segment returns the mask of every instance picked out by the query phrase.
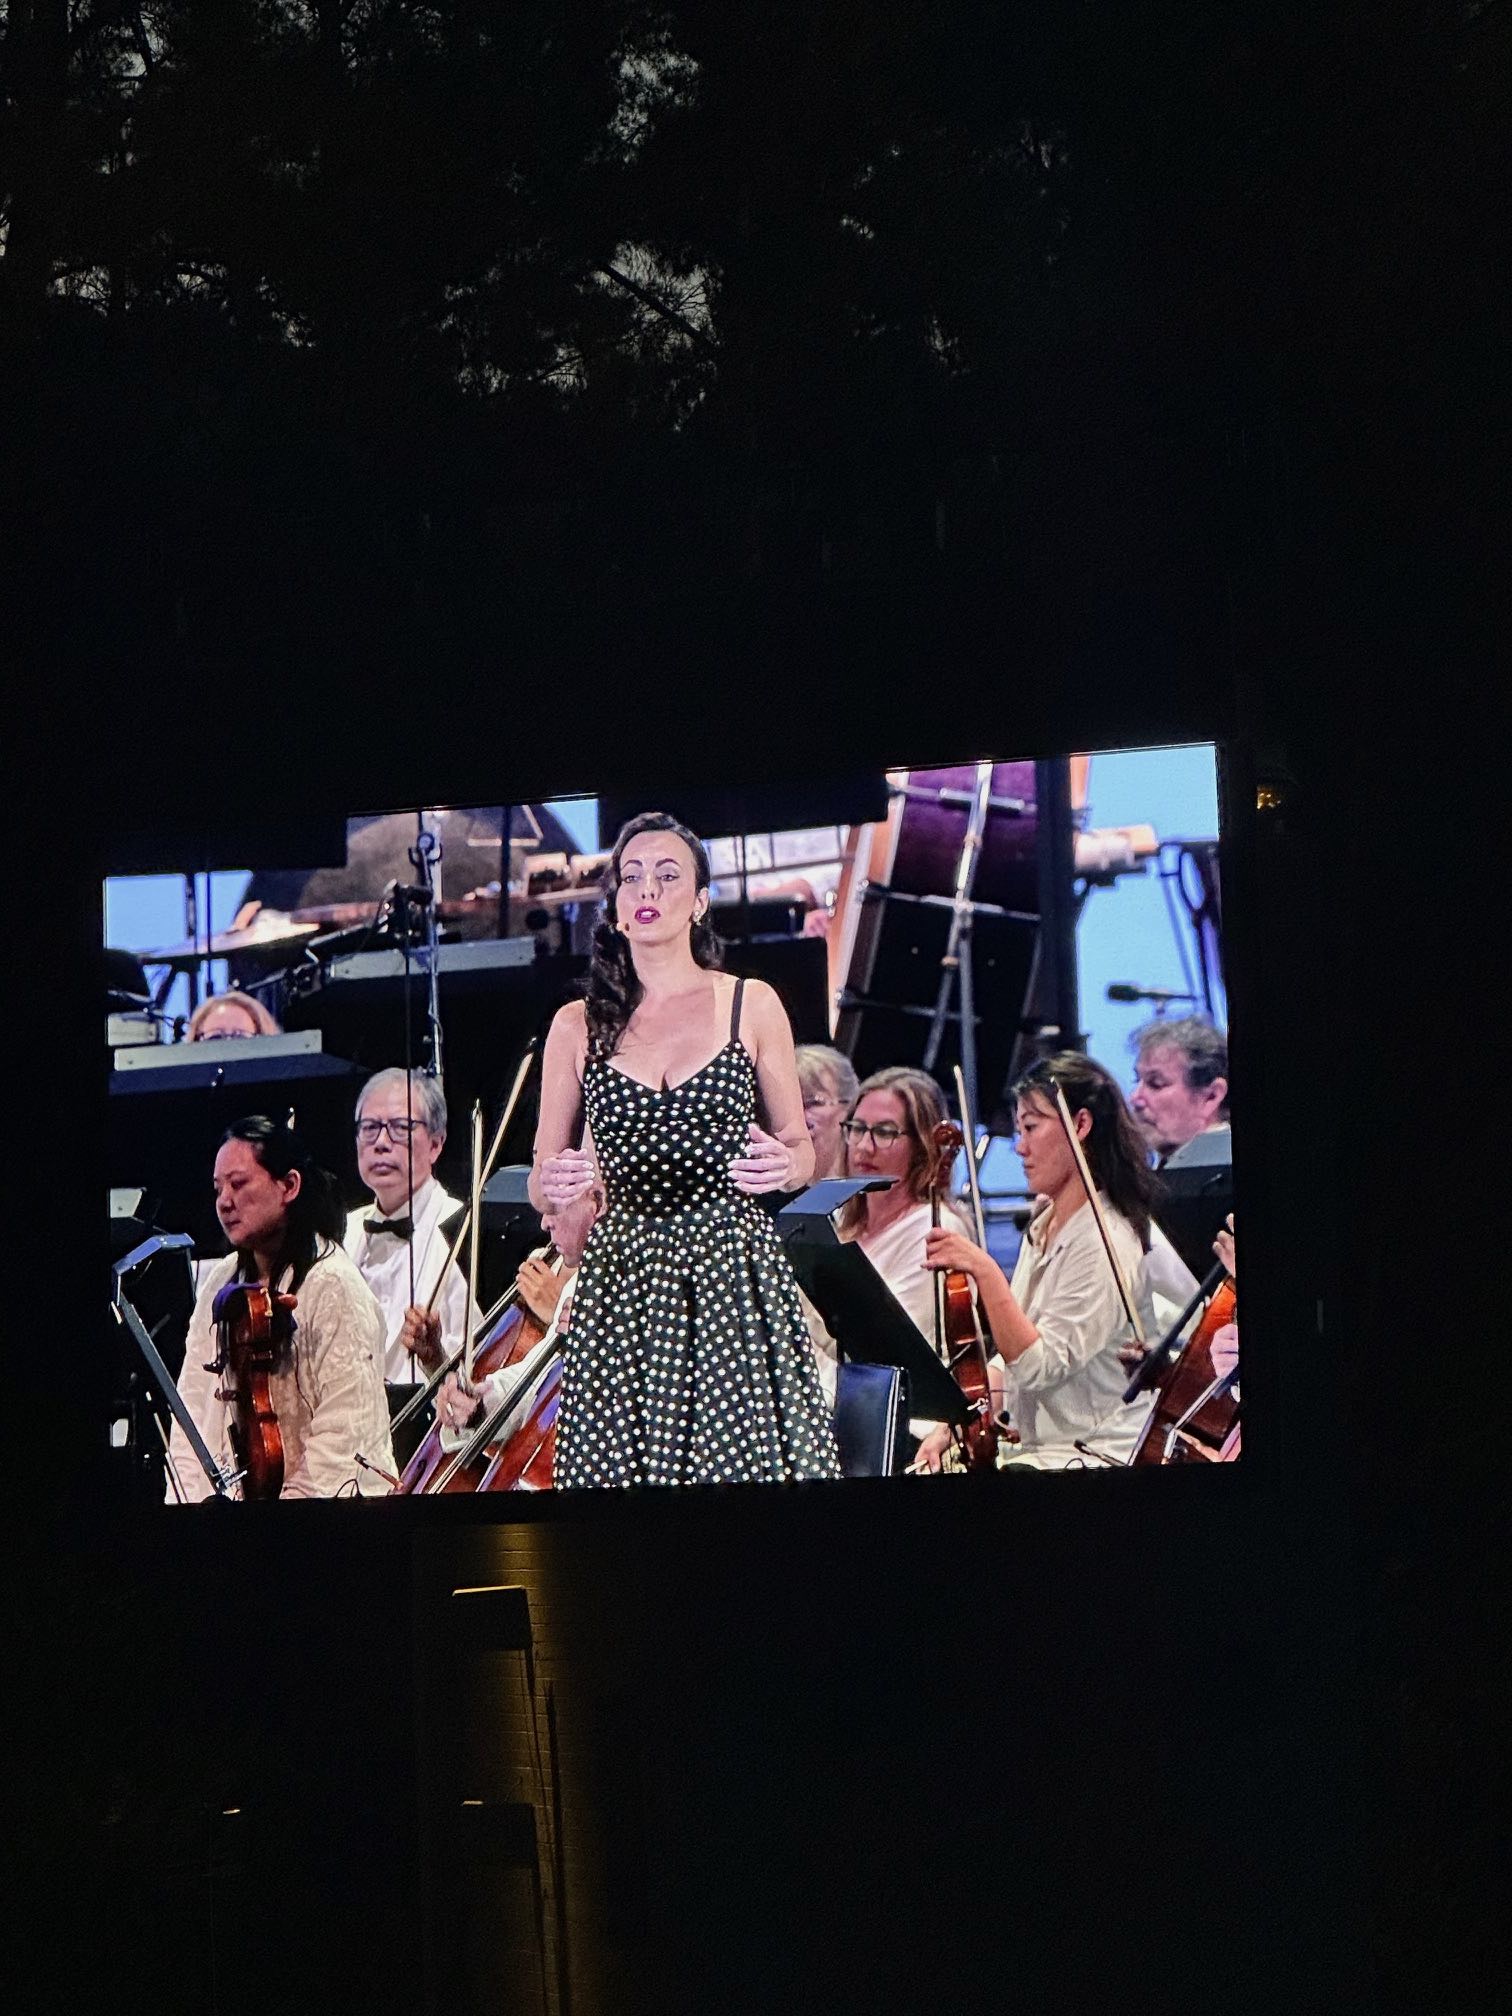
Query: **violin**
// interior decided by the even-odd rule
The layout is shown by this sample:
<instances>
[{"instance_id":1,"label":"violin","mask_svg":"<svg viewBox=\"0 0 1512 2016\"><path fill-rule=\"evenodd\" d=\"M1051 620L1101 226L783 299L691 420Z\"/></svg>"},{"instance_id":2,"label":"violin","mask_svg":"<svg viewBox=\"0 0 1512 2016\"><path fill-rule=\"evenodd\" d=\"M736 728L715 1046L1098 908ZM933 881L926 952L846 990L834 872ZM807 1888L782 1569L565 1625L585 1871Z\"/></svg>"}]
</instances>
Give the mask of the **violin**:
<instances>
[{"instance_id":1,"label":"violin","mask_svg":"<svg viewBox=\"0 0 1512 2016\"><path fill-rule=\"evenodd\" d=\"M995 1468L998 1442L1003 1432L994 1415L987 1364L987 1345L970 1276L960 1270L938 1270L935 1275L935 1344L972 1412L967 1424L956 1431L967 1471ZM933 1163L929 1188L932 1227L940 1229L942 1200L948 1188L950 1168L965 1142L961 1129L947 1120L934 1127L931 1143Z\"/></svg>"},{"instance_id":2,"label":"violin","mask_svg":"<svg viewBox=\"0 0 1512 2016\"><path fill-rule=\"evenodd\" d=\"M232 1409L228 1430L244 1501L278 1499L283 1488L285 1469L283 1438L272 1399L269 1378L284 1360L293 1339L295 1295L274 1292L259 1282L230 1282L217 1293L211 1311L217 1330L217 1356L206 1368L221 1380L215 1396Z\"/></svg>"}]
</instances>

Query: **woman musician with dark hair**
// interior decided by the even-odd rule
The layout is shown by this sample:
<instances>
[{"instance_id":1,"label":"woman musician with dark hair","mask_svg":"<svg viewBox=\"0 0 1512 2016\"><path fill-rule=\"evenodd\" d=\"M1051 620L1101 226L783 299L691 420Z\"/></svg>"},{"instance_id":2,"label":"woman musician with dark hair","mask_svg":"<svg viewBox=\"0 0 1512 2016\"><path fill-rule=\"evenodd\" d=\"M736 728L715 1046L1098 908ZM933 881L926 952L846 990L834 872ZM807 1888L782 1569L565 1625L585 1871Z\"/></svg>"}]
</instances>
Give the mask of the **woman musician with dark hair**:
<instances>
[{"instance_id":1,"label":"woman musician with dark hair","mask_svg":"<svg viewBox=\"0 0 1512 2016\"><path fill-rule=\"evenodd\" d=\"M346 1222L333 1177L315 1162L291 1128L254 1115L230 1126L215 1157L213 1181L217 1215L234 1252L209 1270L201 1284L189 1328L179 1390L208 1447L229 1472L237 1466L222 1375L212 1368L217 1356L216 1303L235 1283L258 1284L271 1294L293 1296L288 1335L268 1376L268 1393L282 1446L282 1498L330 1497L349 1492L382 1496L393 1465L383 1374L386 1324L379 1304L341 1244ZM205 1499L212 1490L176 1423L169 1441L172 1470L185 1499ZM168 1496L178 1495L171 1477Z\"/></svg>"},{"instance_id":2,"label":"woman musician with dark hair","mask_svg":"<svg viewBox=\"0 0 1512 2016\"><path fill-rule=\"evenodd\" d=\"M1006 1407L1022 1439L1005 1460L1051 1470L1082 1465L1078 1440L1094 1440L1099 1452L1115 1463L1130 1456L1151 1402L1121 1403L1129 1372L1119 1355L1133 1336L1123 1294L1129 1293L1147 1336L1154 1334L1154 1312L1145 1266L1157 1189L1141 1136L1116 1081L1100 1064L1069 1051L1035 1064L1013 1087L1018 1151L1037 1201L1011 1281L984 1250L956 1231L942 1228L927 1234L925 1266L970 1274L1005 1371ZM1112 1252L1111 1260L1060 1114L1062 1098L1093 1181ZM922 1445L916 1463L936 1469L949 1437L940 1430Z\"/></svg>"},{"instance_id":3,"label":"woman musician with dark hair","mask_svg":"<svg viewBox=\"0 0 1512 2016\"><path fill-rule=\"evenodd\" d=\"M834 1478L841 1472L795 1280L760 1193L801 1189L814 1169L789 1024L777 994L764 983L727 977L709 918L709 863L699 838L665 813L647 813L622 828L605 871L605 917L596 931L586 998L560 1009L547 1035L531 1199L554 1222L592 1216L598 1185L605 1204L586 1241L564 1356L554 1483L567 1487Z\"/></svg>"}]
</instances>

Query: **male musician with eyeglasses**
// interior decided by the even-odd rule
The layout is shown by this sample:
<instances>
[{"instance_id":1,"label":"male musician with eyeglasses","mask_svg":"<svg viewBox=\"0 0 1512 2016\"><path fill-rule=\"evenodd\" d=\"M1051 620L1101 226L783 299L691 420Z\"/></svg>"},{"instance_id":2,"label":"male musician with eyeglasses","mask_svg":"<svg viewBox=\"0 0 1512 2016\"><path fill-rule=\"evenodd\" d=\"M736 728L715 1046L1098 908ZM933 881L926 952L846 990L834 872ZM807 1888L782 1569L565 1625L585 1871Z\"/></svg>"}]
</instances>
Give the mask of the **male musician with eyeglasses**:
<instances>
[{"instance_id":1,"label":"male musician with eyeglasses","mask_svg":"<svg viewBox=\"0 0 1512 2016\"><path fill-rule=\"evenodd\" d=\"M384 1378L390 1388L410 1389L462 1343L468 1299L464 1243L461 1264L451 1264L437 1294L431 1321L425 1321L425 1308L442 1273L463 1205L438 1182L433 1171L446 1139L447 1111L443 1088L436 1078L395 1067L377 1072L362 1089L355 1112L357 1165L373 1201L349 1214L343 1244L381 1305L387 1326Z\"/></svg>"}]
</instances>

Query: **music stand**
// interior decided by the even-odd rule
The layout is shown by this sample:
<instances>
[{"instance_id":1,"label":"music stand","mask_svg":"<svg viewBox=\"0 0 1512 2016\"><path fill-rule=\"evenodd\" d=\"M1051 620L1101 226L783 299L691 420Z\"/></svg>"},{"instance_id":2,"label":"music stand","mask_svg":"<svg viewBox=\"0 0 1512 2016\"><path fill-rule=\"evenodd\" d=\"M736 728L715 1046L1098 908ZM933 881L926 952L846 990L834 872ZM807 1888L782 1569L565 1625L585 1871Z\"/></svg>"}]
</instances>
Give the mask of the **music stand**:
<instances>
[{"instance_id":1,"label":"music stand","mask_svg":"<svg viewBox=\"0 0 1512 2016\"><path fill-rule=\"evenodd\" d=\"M845 1356L862 1362L898 1366L908 1375L909 1413L916 1418L964 1426L973 1416L958 1385L857 1243L840 1241L829 1219L833 1210L865 1190L889 1187L890 1178L821 1180L784 1206L777 1215L778 1229L797 1278Z\"/></svg>"},{"instance_id":2,"label":"music stand","mask_svg":"<svg viewBox=\"0 0 1512 2016\"><path fill-rule=\"evenodd\" d=\"M112 1267L114 1285L110 1307L118 1322L122 1322L136 1341L152 1378L174 1418L182 1430L217 1498L230 1499L238 1475L223 1468L209 1449L156 1348L154 1341L124 1289L124 1276L160 1252L177 1250L192 1251L194 1242L185 1234L157 1234L141 1243Z\"/></svg>"}]
</instances>

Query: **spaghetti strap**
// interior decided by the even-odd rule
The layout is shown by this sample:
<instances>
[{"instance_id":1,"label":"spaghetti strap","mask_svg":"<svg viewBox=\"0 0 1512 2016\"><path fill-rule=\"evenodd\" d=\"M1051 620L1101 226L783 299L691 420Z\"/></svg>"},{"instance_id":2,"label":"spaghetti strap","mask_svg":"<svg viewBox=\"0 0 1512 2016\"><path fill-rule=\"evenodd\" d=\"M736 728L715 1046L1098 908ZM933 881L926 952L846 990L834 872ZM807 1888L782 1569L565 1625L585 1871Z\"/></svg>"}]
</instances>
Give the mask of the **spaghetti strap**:
<instances>
[{"instance_id":1,"label":"spaghetti strap","mask_svg":"<svg viewBox=\"0 0 1512 2016\"><path fill-rule=\"evenodd\" d=\"M738 1038L743 991L746 977L742 976L737 979L733 995L729 1042L734 1043Z\"/></svg>"}]
</instances>

